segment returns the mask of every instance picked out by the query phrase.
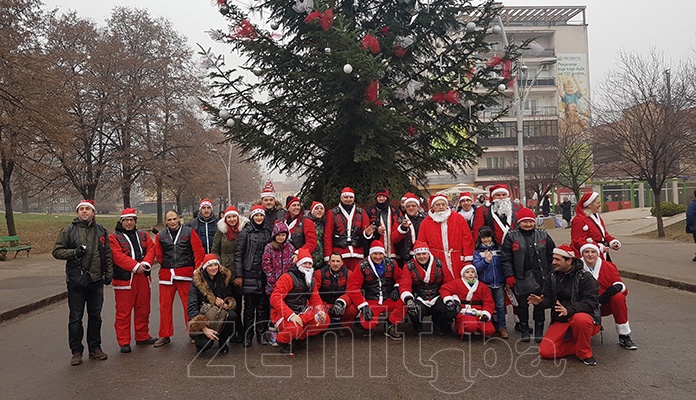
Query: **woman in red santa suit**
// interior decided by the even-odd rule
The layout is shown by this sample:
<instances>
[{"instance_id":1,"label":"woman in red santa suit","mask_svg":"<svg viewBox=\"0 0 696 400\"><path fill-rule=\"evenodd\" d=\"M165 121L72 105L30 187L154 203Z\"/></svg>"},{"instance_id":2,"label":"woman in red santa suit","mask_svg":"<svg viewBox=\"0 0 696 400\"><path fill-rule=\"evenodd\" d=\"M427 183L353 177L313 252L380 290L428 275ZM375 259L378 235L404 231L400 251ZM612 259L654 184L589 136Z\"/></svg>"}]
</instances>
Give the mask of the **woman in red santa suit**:
<instances>
[{"instance_id":1,"label":"woman in red santa suit","mask_svg":"<svg viewBox=\"0 0 696 400\"><path fill-rule=\"evenodd\" d=\"M443 195L435 195L430 198L430 209L427 216L419 228L418 239L426 243L432 254L442 262L444 269L444 282L452 281L459 277L465 262L473 262L474 242L466 220L459 214L448 208L447 198Z\"/></svg>"},{"instance_id":2,"label":"woman in red santa suit","mask_svg":"<svg viewBox=\"0 0 696 400\"><path fill-rule=\"evenodd\" d=\"M599 247L593 243L587 243L582 246L580 250L585 270L591 273L598 282L600 287L599 292L599 298L601 314L603 316L613 315L617 332L619 336L619 342L624 348L636 351L637 347L630 337L631 330L629 324L626 297L628 293L626 286L622 281L617 266L611 262L603 259L599 255Z\"/></svg>"},{"instance_id":3,"label":"woman in red santa suit","mask_svg":"<svg viewBox=\"0 0 696 400\"><path fill-rule=\"evenodd\" d=\"M448 310L457 312L455 320L455 324L458 334L463 337L466 334L477 332L489 337L495 332L495 328L490 321L492 313L494 309L494 301L487 285L482 284L478 281L475 266L468 264L462 269L461 278L444 284L440 289L440 293Z\"/></svg>"},{"instance_id":4,"label":"woman in red santa suit","mask_svg":"<svg viewBox=\"0 0 696 400\"><path fill-rule=\"evenodd\" d=\"M587 243L593 243L597 244L600 250L600 254L606 259L612 261L607 253L609 249L618 250L621 248L621 243L609 234L602 219L599 214L601 207L601 199L596 191L591 193L585 193L581 198L576 207L576 214L571 223L571 245L579 251L582 246Z\"/></svg>"}]
</instances>

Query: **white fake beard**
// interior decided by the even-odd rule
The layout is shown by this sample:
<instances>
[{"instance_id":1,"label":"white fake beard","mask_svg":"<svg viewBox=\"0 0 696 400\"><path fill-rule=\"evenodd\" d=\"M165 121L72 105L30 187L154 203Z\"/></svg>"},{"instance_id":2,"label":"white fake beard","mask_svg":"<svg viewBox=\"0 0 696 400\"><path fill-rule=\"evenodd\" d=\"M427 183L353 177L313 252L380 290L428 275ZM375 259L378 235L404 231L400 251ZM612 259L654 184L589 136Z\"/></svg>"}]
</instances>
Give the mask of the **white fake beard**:
<instances>
[{"instance_id":1,"label":"white fake beard","mask_svg":"<svg viewBox=\"0 0 696 400\"><path fill-rule=\"evenodd\" d=\"M429 214L434 221L439 223L443 223L444 222L448 219L451 214L451 210L450 209L440 212L434 212L430 209Z\"/></svg>"},{"instance_id":2,"label":"white fake beard","mask_svg":"<svg viewBox=\"0 0 696 400\"><path fill-rule=\"evenodd\" d=\"M299 270L303 273L305 278L305 282L307 286L311 286L311 285L313 278L314 272L313 268L298 267Z\"/></svg>"},{"instance_id":3,"label":"white fake beard","mask_svg":"<svg viewBox=\"0 0 696 400\"><path fill-rule=\"evenodd\" d=\"M493 200L491 207L493 212L500 216L501 215L512 216L512 202L509 197L503 199L499 199Z\"/></svg>"}]
</instances>

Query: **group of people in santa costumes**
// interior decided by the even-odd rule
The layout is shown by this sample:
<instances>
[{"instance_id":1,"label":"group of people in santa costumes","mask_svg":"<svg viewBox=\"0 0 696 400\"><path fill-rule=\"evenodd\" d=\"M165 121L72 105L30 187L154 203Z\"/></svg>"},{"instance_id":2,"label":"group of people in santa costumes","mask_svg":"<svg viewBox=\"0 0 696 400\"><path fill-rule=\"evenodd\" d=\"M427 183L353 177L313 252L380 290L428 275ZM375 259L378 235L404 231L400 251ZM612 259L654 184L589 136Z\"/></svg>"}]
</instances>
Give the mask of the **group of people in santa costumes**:
<instances>
[{"instance_id":1,"label":"group of people in santa costumes","mask_svg":"<svg viewBox=\"0 0 696 400\"><path fill-rule=\"evenodd\" d=\"M298 197L289 197L283 211L271 190L264 189L261 204L251 211L266 217L255 221L259 228L282 221L289 227L289 239L297 249L292 268L278 279L270 296L270 319L277 332L277 339L283 353L293 353L306 337L319 333L332 325L348 330L357 319L368 336L378 326L381 313L386 317L385 335L398 341L403 337L398 328L408 312L416 333L421 333L425 316L431 316L434 334L445 334L454 320L458 335L475 333L490 336L496 331L491 319L495 306L489 288L477 279L476 269L472 264L475 238L482 226L492 231L496 243L502 244L510 233L516 231L520 220L528 219L527 210L511 202L509 189L502 184L490 187L490 203L474 207L471 194L462 193L458 213L450 209L447 197L440 195L430 196L427 214L421 210L421 200L411 192L403 196L401 210L389 204L390 194L386 189L377 192L374 205L365 211L355 203L355 193L349 186L342 190L338 205L322 213L323 236L316 237L315 216L304 216ZM637 348L630 338L626 301L627 291L614 265L603 256L607 249L620 249L620 243L609 234L597 212L597 193L585 195L579 202L571 233L573 247L561 246L553 250L553 269L543 281L542 290L528 295L527 303L553 309L551 324L540 346L541 357L557 357L573 353L592 365L588 339L595 333L597 320L591 309L601 304L601 315L614 315L620 344L629 349ZM166 228L151 241L147 234L135 228L136 210L126 208L110 241L118 271L114 276L117 309L115 327L122 352L130 345L130 314L134 311L136 344L168 344L173 333L172 306L176 292L185 306L196 266L203 265L205 251L195 230L180 224L177 212L165 214ZM157 340L148 333L150 285L149 272L155 260L159 261L160 307L160 332ZM244 287L243 260L234 260L237 266L219 269L233 275L229 285ZM322 241L325 265L317 269L312 255L318 241ZM581 276L582 288L575 287L566 277ZM568 327L572 327L572 344L568 344Z\"/></svg>"}]
</instances>

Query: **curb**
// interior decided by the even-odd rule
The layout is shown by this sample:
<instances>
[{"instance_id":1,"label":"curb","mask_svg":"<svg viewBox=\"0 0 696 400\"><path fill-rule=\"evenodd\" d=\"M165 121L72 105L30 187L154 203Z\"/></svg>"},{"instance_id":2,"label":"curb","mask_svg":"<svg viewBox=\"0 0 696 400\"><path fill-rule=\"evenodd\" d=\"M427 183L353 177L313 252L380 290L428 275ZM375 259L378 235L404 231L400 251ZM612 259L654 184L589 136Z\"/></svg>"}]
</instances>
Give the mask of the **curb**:
<instances>
[{"instance_id":1,"label":"curb","mask_svg":"<svg viewBox=\"0 0 696 400\"><path fill-rule=\"evenodd\" d=\"M643 274L629 271L621 270L620 273L621 277L635 280L660 286L672 288L691 292L696 294L696 285L692 284L664 278L653 276Z\"/></svg>"},{"instance_id":2,"label":"curb","mask_svg":"<svg viewBox=\"0 0 696 400\"><path fill-rule=\"evenodd\" d=\"M67 298L67 291L54 295L20 307L7 311L0 313L0 322L3 322L24 314L34 311L52 304Z\"/></svg>"}]
</instances>

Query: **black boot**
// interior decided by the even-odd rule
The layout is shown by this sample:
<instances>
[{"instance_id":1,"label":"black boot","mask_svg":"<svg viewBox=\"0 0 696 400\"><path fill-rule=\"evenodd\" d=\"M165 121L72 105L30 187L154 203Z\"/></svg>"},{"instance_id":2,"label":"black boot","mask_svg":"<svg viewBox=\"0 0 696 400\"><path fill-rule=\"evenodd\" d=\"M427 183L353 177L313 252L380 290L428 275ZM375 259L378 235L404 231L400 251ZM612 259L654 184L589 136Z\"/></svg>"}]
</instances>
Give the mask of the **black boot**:
<instances>
[{"instance_id":1,"label":"black boot","mask_svg":"<svg viewBox=\"0 0 696 400\"><path fill-rule=\"evenodd\" d=\"M535 322L534 337L535 342L537 343L541 343L543 338L544 332L544 322Z\"/></svg>"},{"instance_id":2,"label":"black boot","mask_svg":"<svg viewBox=\"0 0 696 400\"><path fill-rule=\"evenodd\" d=\"M531 338L530 337L530 331L528 323L524 323L520 322L521 337L521 341L524 342L530 342Z\"/></svg>"},{"instance_id":3,"label":"black boot","mask_svg":"<svg viewBox=\"0 0 696 400\"><path fill-rule=\"evenodd\" d=\"M286 343L281 343L279 347L280 347L280 353L283 354L290 355L294 355L292 346L290 343L284 344Z\"/></svg>"}]
</instances>

